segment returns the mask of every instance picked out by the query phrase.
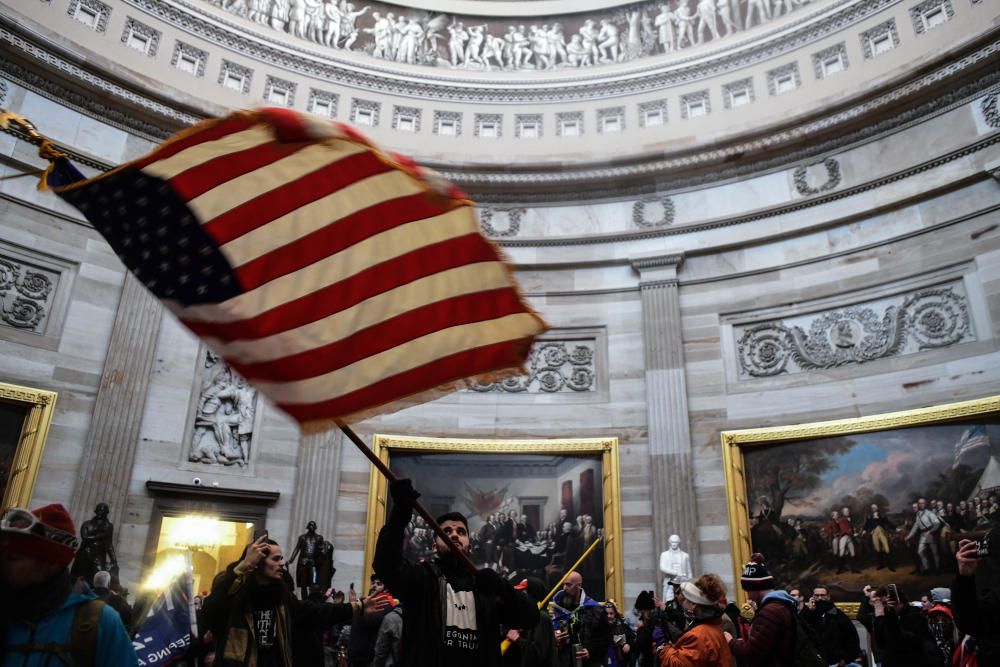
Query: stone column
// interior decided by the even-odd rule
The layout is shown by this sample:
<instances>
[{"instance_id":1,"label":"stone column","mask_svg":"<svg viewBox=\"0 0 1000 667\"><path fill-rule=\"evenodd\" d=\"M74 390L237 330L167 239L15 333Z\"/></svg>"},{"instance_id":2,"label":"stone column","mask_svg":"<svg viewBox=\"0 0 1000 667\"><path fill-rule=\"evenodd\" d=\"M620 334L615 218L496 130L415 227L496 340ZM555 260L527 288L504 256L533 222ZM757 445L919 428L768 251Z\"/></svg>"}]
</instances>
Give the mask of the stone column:
<instances>
[{"instance_id":1,"label":"stone column","mask_svg":"<svg viewBox=\"0 0 1000 667\"><path fill-rule=\"evenodd\" d=\"M693 455L691 445L679 302L677 272L684 258L682 251L631 258L632 265L640 274L640 289L643 317L648 440L650 449L654 551L657 573L659 553L667 548L668 537L672 534L680 535L683 549L690 554L693 571L699 571L697 521L693 476Z\"/></svg>"},{"instance_id":2,"label":"stone column","mask_svg":"<svg viewBox=\"0 0 1000 667\"><path fill-rule=\"evenodd\" d=\"M91 516L97 503L106 502L110 509L109 518L115 526L115 539L121 534L121 523L127 501L134 460L163 314L163 307L130 272L125 279L84 449L83 457L75 483L71 511L78 524Z\"/></svg>"},{"instance_id":3,"label":"stone column","mask_svg":"<svg viewBox=\"0 0 1000 667\"><path fill-rule=\"evenodd\" d=\"M316 521L318 533L336 546L334 539L336 528L336 508L339 486L342 450L346 443L342 432L337 428L302 436L298 457L289 540L289 553L294 546L296 537L305 531L306 524L311 520Z\"/></svg>"}]
</instances>

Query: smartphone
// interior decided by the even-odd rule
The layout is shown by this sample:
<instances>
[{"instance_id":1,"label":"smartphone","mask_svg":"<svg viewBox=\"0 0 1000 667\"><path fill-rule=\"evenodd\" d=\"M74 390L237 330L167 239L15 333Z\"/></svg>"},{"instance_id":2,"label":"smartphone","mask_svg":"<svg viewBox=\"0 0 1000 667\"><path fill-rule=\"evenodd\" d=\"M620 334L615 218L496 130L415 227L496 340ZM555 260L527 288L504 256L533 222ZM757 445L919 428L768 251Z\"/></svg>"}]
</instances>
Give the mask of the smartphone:
<instances>
[{"instance_id":1,"label":"smartphone","mask_svg":"<svg viewBox=\"0 0 1000 667\"><path fill-rule=\"evenodd\" d=\"M897 585L893 583L889 583L887 587L888 597L889 601L897 603L900 601Z\"/></svg>"},{"instance_id":2,"label":"smartphone","mask_svg":"<svg viewBox=\"0 0 1000 667\"><path fill-rule=\"evenodd\" d=\"M985 558L990 556L992 552L991 547L991 535L987 535L975 541L976 549L976 557L980 559Z\"/></svg>"}]
</instances>

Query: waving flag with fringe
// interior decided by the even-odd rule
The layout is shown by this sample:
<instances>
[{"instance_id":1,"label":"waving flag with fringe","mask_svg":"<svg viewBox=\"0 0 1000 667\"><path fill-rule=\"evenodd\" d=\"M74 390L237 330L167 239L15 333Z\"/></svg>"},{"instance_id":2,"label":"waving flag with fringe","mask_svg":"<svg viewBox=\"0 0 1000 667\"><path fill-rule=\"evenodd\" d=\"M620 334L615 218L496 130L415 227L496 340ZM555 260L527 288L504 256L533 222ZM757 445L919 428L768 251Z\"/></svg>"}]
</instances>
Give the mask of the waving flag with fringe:
<instances>
[{"instance_id":1,"label":"waving flag with fringe","mask_svg":"<svg viewBox=\"0 0 1000 667\"><path fill-rule=\"evenodd\" d=\"M277 405L302 424L332 420L347 421L416 404L464 385L465 379L490 380L499 371L523 365L533 339L547 327L522 298L510 269L496 246L481 235L472 204L460 191L402 156L384 153L347 126L285 109L262 109L202 123L172 138L146 156L87 181L66 159L59 159L47 179L54 192L83 212L128 267L180 320Z\"/></svg>"}]
</instances>

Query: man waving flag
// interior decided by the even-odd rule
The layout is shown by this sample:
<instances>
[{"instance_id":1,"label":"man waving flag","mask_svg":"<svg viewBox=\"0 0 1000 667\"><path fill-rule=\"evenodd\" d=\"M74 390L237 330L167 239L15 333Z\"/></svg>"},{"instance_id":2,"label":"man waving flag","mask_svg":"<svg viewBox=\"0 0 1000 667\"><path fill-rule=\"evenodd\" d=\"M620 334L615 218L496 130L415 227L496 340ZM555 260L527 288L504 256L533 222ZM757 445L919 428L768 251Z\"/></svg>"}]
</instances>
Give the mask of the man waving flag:
<instances>
[{"instance_id":1,"label":"man waving flag","mask_svg":"<svg viewBox=\"0 0 1000 667\"><path fill-rule=\"evenodd\" d=\"M412 405L463 385L460 381L523 365L533 339L547 327L522 298L509 268L495 246L480 234L472 203L456 189L403 157L382 152L347 126L285 109L263 109L205 122L173 137L150 154L87 181L64 159L58 159L47 180L57 194L78 208L110 244L125 264L179 319L276 404L301 423L349 420Z\"/></svg>"}]
</instances>

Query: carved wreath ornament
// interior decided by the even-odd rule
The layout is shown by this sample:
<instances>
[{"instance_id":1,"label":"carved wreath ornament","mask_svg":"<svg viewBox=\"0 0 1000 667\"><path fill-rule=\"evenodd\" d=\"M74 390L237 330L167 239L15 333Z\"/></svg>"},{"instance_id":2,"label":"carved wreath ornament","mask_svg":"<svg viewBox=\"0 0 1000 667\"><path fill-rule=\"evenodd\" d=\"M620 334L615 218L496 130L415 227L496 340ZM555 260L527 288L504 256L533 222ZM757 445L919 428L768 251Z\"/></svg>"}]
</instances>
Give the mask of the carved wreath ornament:
<instances>
[{"instance_id":1,"label":"carved wreath ornament","mask_svg":"<svg viewBox=\"0 0 1000 667\"><path fill-rule=\"evenodd\" d=\"M797 326L788 326L780 322L766 323L747 329L738 342L738 356L743 372L754 377L774 376L787 371L790 363L804 369L826 369L898 355L911 340L919 350L949 346L962 340L971 332L966 299L949 288L923 290L909 296L900 306L889 306L881 316L873 308L855 306L822 314L811 322L807 331Z\"/></svg>"},{"instance_id":2,"label":"carved wreath ornament","mask_svg":"<svg viewBox=\"0 0 1000 667\"><path fill-rule=\"evenodd\" d=\"M484 233L489 237L514 237L519 233L521 222L525 209L523 208L501 209L484 208L479 211L480 225ZM508 224L506 228L499 229L493 225L494 213L506 213Z\"/></svg>"},{"instance_id":3,"label":"carved wreath ornament","mask_svg":"<svg viewBox=\"0 0 1000 667\"><path fill-rule=\"evenodd\" d=\"M594 350L584 345L574 345L571 349L566 342L545 342L533 346L526 364L527 375L519 375L506 378L498 382L472 385L469 389L476 392L533 393L554 393L567 390L578 392L592 391L595 379L594 360Z\"/></svg>"},{"instance_id":4,"label":"carved wreath ornament","mask_svg":"<svg viewBox=\"0 0 1000 667\"><path fill-rule=\"evenodd\" d=\"M52 281L48 276L28 269L8 260L0 259L0 318L6 324L15 328L33 330L37 328L46 314L45 303L53 288Z\"/></svg>"}]
</instances>

